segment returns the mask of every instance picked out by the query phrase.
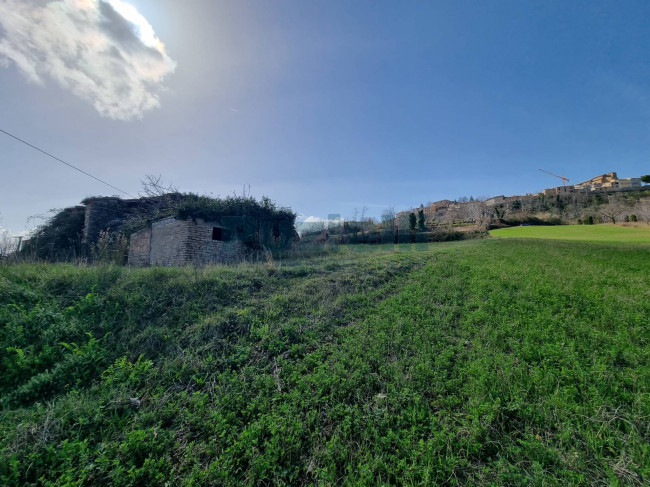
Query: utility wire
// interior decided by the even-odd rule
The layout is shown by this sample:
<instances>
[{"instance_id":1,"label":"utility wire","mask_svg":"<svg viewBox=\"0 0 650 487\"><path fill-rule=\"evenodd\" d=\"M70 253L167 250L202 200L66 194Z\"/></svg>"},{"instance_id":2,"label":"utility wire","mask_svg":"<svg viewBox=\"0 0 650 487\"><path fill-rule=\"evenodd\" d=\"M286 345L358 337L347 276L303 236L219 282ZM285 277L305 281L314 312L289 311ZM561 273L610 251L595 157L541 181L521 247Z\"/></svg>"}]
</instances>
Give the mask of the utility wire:
<instances>
[{"instance_id":1,"label":"utility wire","mask_svg":"<svg viewBox=\"0 0 650 487\"><path fill-rule=\"evenodd\" d=\"M18 137L4 130L0 129L0 133L1 132L10 137L56 160L102 183L132 198L137 199L136 197L121 189L71 164L41 149Z\"/></svg>"}]
</instances>

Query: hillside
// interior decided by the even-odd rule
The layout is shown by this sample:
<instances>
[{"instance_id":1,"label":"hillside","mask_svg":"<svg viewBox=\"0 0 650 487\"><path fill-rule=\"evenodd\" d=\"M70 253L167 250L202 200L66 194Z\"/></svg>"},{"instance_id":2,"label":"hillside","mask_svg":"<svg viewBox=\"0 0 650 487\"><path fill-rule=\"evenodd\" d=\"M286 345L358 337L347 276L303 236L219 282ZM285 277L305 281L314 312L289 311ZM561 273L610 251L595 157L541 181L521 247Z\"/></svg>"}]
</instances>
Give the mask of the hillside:
<instances>
[{"instance_id":1,"label":"hillside","mask_svg":"<svg viewBox=\"0 0 650 487\"><path fill-rule=\"evenodd\" d=\"M650 243L650 226L645 224L624 224L618 225L566 225L550 227L522 226L491 230L490 234L495 237L506 238L532 238L577 241L610 242L622 244L631 243Z\"/></svg>"},{"instance_id":2,"label":"hillside","mask_svg":"<svg viewBox=\"0 0 650 487\"><path fill-rule=\"evenodd\" d=\"M0 482L4 485L296 485L575 484L641 485L650 479L650 402L650 331L650 262L648 245L508 239L486 239L383 251L382 247L352 246L330 255L252 266L163 269L30 264L0 266L0 397L3 409L0 425Z\"/></svg>"},{"instance_id":3,"label":"hillside","mask_svg":"<svg viewBox=\"0 0 650 487\"><path fill-rule=\"evenodd\" d=\"M480 200L462 198L456 201L442 200L398 213L397 218L402 228L408 228L408 217L411 212L416 213L422 210L430 227L446 225L472 224L482 228L516 225L526 222L537 225L543 225L597 223L619 223L627 221L636 221L650 223L650 186L646 185L631 191L601 189L595 192L576 189L566 193L544 193L525 195L501 196Z\"/></svg>"}]
</instances>

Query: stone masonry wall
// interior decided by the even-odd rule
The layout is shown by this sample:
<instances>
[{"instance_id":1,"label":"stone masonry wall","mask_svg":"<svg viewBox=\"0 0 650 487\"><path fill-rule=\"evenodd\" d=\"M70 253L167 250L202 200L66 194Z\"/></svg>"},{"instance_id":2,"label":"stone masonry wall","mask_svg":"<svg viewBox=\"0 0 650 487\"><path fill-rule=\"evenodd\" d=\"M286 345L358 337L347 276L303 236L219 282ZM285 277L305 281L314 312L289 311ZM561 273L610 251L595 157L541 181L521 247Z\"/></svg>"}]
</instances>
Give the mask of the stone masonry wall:
<instances>
[{"instance_id":1,"label":"stone masonry wall","mask_svg":"<svg viewBox=\"0 0 650 487\"><path fill-rule=\"evenodd\" d=\"M89 245L93 244L98 240L100 232L105 230L109 227L111 222L121 215L117 210L120 201L119 198L99 198L91 201L86 204L84 228L83 238L85 243Z\"/></svg>"},{"instance_id":2,"label":"stone masonry wall","mask_svg":"<svg viewBox=\"0 0 650 487\"><path fill-rule=\"evenodd\" d=\"M147 229L141 230L131 235L129 241L128 264L132 266L146 266L150 264L151 238L151 229Z\"/></svg>"}]
</instances>

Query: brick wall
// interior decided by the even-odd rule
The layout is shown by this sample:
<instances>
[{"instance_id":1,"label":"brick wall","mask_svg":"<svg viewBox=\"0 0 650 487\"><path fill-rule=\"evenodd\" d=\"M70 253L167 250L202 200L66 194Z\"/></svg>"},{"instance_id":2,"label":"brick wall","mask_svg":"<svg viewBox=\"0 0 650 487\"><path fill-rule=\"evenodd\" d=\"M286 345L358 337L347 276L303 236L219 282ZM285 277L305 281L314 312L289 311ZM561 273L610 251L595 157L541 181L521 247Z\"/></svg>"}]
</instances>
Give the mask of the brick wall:
<instances>
[{"instance_id":1,"label":"brick wall","mask_svg":"<svg viewBox=\"0 0 650 487\"><path fill-rule=\"evenodd\" d=\"M188 245L189 227L194 224L190 221L178 220L171 218L152 223L151 236L151 245L150 264L161 266L180 266L190 263L188 259Z\"/></svg>"},{"instance_id":2,"label":"brick wall","mask_svg":"<svg viewBox=\"0 0 650 487\"><path fill-rule=\"evenodd\" d=\"M237 231L229 232L232 237L229 241L213 240L213 228L221 226L217 223L186 221L169 218L153 223L151 229L142 230L131 235L129 250L129 264L136 266L152 265L163 266L204 265L212 263L230 263L239 261L247 256L247 246L237 235Z\"/></svg>"},{"instance_id":3,"label":"brick wall","mask_svg":"<svg viewBox=\"0 0 650 487\"><path fill-rule=\"evenodd\" d=\"M218 226L220 224L207 222L191 224L188 228L189 231L187 249L188 262L197 265L202 265L212 263L226 263L240 261L245 255L245 244L236 237L228 241L220 241L212 240L213 227Z\"/></svg>"}]
</instances>

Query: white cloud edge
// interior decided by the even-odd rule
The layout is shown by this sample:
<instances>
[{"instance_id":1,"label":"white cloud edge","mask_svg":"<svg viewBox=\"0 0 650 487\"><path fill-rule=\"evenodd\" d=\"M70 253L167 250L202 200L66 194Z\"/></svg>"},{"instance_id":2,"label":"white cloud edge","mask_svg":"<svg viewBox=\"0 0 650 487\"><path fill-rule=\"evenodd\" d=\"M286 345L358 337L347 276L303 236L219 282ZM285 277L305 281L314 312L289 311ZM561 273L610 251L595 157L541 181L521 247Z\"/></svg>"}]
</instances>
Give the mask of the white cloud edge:
<instances>
[{"instance_id":1,"label":"white cloud edge","mask_svg":"<svg viewBox=\"0 0 650 487\"><path fill-rule=\"evenodd\" d=\"M142 118L145 112L160 106L160 94L163 90L162 81L176 69L176 62L167 54L164 44L156 37L152 27L131 5L119 0L63 0L48 2L44 7L42 2L31 0L6 0L0 4L0 25L4 34L0 41L0 66L5 68L14 64L29 81L43 85L46 80L52 80L78 97L92 104L102 116L125 121ZM129 11L128 19L119 14Z\"/></svg>"}]
</instances>

